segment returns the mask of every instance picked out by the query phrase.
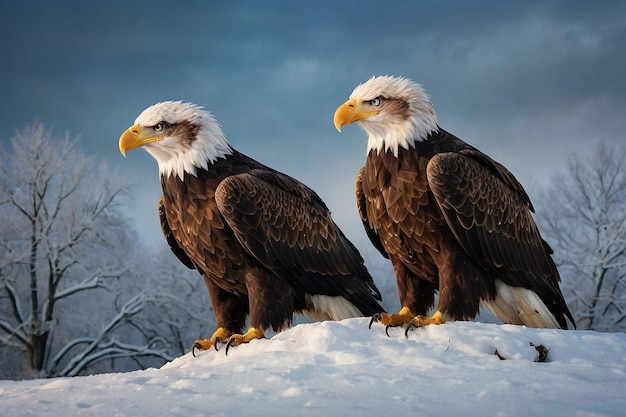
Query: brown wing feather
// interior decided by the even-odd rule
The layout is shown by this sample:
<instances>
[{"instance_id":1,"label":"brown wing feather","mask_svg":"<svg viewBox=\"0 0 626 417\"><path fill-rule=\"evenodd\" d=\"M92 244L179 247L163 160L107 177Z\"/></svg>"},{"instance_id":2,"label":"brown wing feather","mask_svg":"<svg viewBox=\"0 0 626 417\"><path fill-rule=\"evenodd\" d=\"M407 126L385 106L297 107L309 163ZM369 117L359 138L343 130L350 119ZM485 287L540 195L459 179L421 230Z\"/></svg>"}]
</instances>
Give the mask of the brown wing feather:
<instances>
[{"instance_id":1,"label":"brown wing feather","mask_svg":"<svg viewBox=\"0 0 626 417\"><path fill-rule=\"evenodd\" d=\"M252 255L281 279L299 284L312 294L343 295L350 299L355 296L368 306L359 305L359 301L352 300L363 312L381 308L372 304L371 295L380 301L380 295L364 265L363 260L357 250L346 238L331 218L330 212L320 198L312 190L288 176L274 171L259 169L228 177L220 183L216 191L216 200L219 210L241 244Z\"/></svg>"},{"instance_id":2,"label":"brown wing feather","mask_svg":"<svg viewBox=\"0 0 626 417\"><path fill-rule=\"evenodd\" d=\"M198 170L197 176L185 174L185 178L182 182L178 177L169 177L163 181L164 193L164 210L173 239L173 243L179 246L198 269L209 278L219 282L219 286L225 290L239 295L245 293L245 283L240 279L237 270L243 268L244 260L242 250L233 245L235 238L227 229L220 215L214 197L214 190L220 179L216 173L202 170Z\"/></svg>"},{"instance_id":3,"label":"brown wing feather","mask_svg":"<svg viewBox=\"0 0 626 417\"><path fill-rule=\"evenodd\" d=\"M473 159L457 153L444 153L433 157L428 166L428 176L429 184L453 232L462 246L482 267L491 269L502 267L509 269L527 271L551 277L555 272L542 244L541 237L528 208L519 195L498 178L488 169Z\"/></svg>"},{"instance_id":4,"label":"brown wing feather","mask_svg":"<svg viewBox=\"0 0 626 417\"><path fill-rule=\"evenodd\" d=\"M380 237L368 218L367 211L367 200L363 190L363 184L362 186L364 168L361 168L357 174L355 190L358 211L363 225L367 235L373 245L385 258L389 259L389 255L382 244Z\"/></svg>"},{"instance_id":5,"label":"brown wing feather","mask_svg":"<svg viewBox=\"0 0 626 417\"><path fill-rule=\"evenodd\" d=\"M168 221L165 210L163 202L163 196L161 196L159 200L158 206L158 210L161 227L166 240L170 248L177 258L186 266L191 269L195 269L195 266L189 257L186 253L178 244L173 234Z\"/></svg>"},{"instance_id":6,"label":"brown wing feather","mask_svg":"<svg viewBox=\"0 0 626 417\"><path fill-rule=\"evenodd\" d=\"M508 285L528 288L536 292L553 311L571 317L558 287L559 275L550 254L550 249L541 236L531 214L528 197L509 171L498 163L496 170L482 162L473 151L470 157L461 153L443 153L434 156L428 164L427 172L429 185L444 214L445 219L461 246L483 269L498 272L498 276Z\"/></svg>"}]
</instances>

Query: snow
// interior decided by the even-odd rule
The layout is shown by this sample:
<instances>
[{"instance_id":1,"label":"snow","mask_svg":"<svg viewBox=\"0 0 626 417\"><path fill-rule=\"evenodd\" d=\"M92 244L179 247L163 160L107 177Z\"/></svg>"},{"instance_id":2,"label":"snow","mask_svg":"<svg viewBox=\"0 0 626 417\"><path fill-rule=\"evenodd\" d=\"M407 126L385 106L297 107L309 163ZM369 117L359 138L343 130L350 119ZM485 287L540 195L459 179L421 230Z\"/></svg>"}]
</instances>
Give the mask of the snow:
<instances>
[{"instance_id":1,"label":"snow","mask_svg":"<svg viewBox=\"0 0 626 417\"><path fill-rule=\"evenodd\" d=\"M200 352L195 358L187 354L157 369L82 377L24 381L0 381L0 408L3 416L181 416L188 417L209 415L218 416L405 416L619 416L626 410L626 334L534 329L519 326L469 322L455 322L414 330L406 338L402 329L391 329L386 337L383 326L376 324L368 331L366 317L335 322L300 324L268 339L256 340L232 349L225 355L224 350ZM539 344L549 349L547 362L536 362Z\"/></svg>"}]
</instances>

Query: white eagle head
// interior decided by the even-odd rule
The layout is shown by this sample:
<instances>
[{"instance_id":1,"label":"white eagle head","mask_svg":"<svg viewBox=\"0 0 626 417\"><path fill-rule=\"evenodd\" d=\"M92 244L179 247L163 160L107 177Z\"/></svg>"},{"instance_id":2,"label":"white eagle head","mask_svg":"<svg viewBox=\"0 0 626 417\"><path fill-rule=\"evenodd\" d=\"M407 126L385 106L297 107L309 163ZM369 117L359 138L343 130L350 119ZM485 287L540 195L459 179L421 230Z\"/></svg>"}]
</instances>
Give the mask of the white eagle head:
<instances>
[{"instance_id":1,"label":"white eagle head","mask_svg":"<svg viewBox=\"0 0 626 417\"><path fill-rule=\"evenodd\" d=\"M408 149L417 141L425 141L430 134L439 130L437 117L434 108L428 95L421 86L406 78L389 76L379 76L371 78L366 82L357 86L353 91L348 100L337 109L334 116L335 127L340 131L342 126L355 122L368 133L368 152L373 149L378 152L390 150L397 156L399 147Z\"/></svg>"},{"instance_id":2,"label":"white eagle head","mask_svg":"<svg viewBox=\"0 0 626 417\"><path fill-rule=\"evenodd\" d=\"M185 172L196 176L196 169L201 168L205 169L219 158L229 155L232 151L219 125L211 114L200 106L180 101L165 101L153 105L144 110L137 118L134 125L127 129L121 136L119 140L119 150L125 156L126 151L141 147L145 149L155 158L158 164L160 174L166 176L176 175L182 179Z\"/></svg>"}]
</instances>

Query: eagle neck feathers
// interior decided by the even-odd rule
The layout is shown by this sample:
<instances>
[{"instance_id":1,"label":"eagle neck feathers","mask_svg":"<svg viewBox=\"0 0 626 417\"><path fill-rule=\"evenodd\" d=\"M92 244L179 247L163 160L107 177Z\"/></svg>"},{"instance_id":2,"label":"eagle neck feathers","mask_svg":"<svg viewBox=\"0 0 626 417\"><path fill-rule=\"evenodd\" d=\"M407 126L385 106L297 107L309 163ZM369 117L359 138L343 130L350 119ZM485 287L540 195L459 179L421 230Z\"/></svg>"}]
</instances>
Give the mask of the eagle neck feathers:
<instances>
[{"instance_id":1,"label":"eagle neck feathers","mask_svg":"<svg viewBox=\"0 0 626 417\"><path fill-rule=\"evenodd\" d=\"M183 180L185 172L196 177L197 169L206 169L218 160L232 154L232 150L221 128L211 113L205 111L199 106L189 103L166 101L154 105L148 108L137 117L134 124L149 127L160 125L164 131L163 137L152 143L145 144L144 148L157 160L160 175L164 177L176 176Z\"/></svg>"},{"instance_id":2,"label":"eagle neck feathers","mask_svg":"<svg viewBox=\"0 0 626 417\"><path fill-rule=\"evenodd\" d=\"M390 130L386 131L378 131L375 129L366 129L368 133L367 153L374 152L379 153L392 152L395 157L398 157L399 149L409 150L415 148L416 143L427 141L432 134L439 131L436 116L432 118L425 117L422 119L412 117L403 122L399 123Z\"/></svg>"},{"instance_id":3,"label":"eagle neck feathers","mask_svg":"<svg viewBox=\"0 0 626 417\"><path fill-rule=\"evenodd\" d=\"M415 147L416 142L426 142L430 136L439 132L438 118L430 98L426 91L420 85L403 78L380 77L356 88L351 97L377 97L382 101L383 109L378 115L360 120L359 124L368 134L367 154L373 150L379 153L390 151L397 157L400 148L408 150ZM380 94L379 86L381 82L385 86Z\"/></svg>"},{"instance_id":4,"label":"eagle neck feathers","mask_svg":"<svg viewBox=\"0 0 626 417\"><path fill-rule=\"evenodd\" d=\"M168 149L167 157L160 159L153 154L159 163L159 174L164 177L176 176L183 180L185 173L193 176L197 176L197 169L207 170L220 159L226 158L232 154L233 150L229 145L220 129L219 131L206 132L204 127L198 132L198 137L190 141L188 149L174 148ZM202 137L205 135L211 138Z\"/></svg>"}]
</instances>

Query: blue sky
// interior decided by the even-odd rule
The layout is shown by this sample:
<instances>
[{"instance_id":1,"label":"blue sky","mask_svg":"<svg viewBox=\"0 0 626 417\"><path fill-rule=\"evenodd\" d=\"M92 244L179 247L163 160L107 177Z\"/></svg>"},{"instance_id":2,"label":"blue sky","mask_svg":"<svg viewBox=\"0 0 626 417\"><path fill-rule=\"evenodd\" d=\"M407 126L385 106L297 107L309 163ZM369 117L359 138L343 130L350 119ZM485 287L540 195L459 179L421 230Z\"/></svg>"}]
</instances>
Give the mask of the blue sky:
<instances>
[{"instance_id":1,"label":"blue sky","mask_svg":"<svg viewBox=\"0 0 626 417\"><path fill-rule=\"evenodd\" d=\"M37 119L61 134L69 131L86 153L121 169L138 183L132 215L143 237L160 239L156 205L160 192L156 164L144 150L128 152L126 160L118 153L117 139L143 109L158 101L177 99L199 103L216 116L234 148L307 183L325 199L340 226L362 251L368 245L356 212L353 189L354 177L364 160L366 136L357 126L347 126L340 135L331 124L335 108L346 100L353 88L373 75L403 75L420 83L431 95L441 126L508 166L531 193L564 167L571 153L583 153L598 142L624 143L626 124L626 1L418 1L394 2L345 0L304 2L211 1L4 2L0 7L0 141L5 148L14 131Z\"/></svg>"}]
</instances>

